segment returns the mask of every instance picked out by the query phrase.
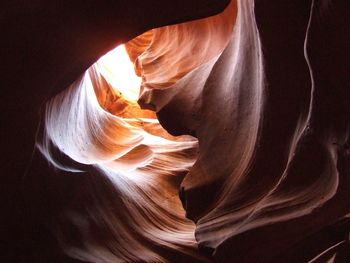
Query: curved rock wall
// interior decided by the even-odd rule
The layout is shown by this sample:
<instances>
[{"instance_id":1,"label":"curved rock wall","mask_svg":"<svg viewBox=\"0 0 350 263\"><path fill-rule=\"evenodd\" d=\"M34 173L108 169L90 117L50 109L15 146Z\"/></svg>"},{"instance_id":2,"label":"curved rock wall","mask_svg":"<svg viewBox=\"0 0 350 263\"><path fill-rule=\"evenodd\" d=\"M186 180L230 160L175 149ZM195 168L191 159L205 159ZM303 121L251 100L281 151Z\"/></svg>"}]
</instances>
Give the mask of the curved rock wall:
<instances>
[{"instance_id":1,"label":"curved rock wall","mask_svg":"<svg viewBox=\"0 0 350 263\"><path fill-rule=\"evenodd\" d=\"M7 237L7 254L21 260L21 253L39 262L38 244L45 244L42 258L73 260L63 257L60 248L76 260L98 262L128 261L169 262L213 261L218 262L280 262L348 262L349 208L349 110L349 12L349 4L344 0L233 1L223 13L206 19L168 26L161 26L213 14L226 5L227 1L200 3L187 1L187 8L177 0L171 8L159 4L131 3L123 12L139 18L136 22L121 14L117 20L102 19L111 16L110 10L95 9L97 16L83 15L80 9L59 5L42 9L53 18L40 31L37 26L43 16L28 18L28 14L38 14L40 3L27 8L27 15L9 7L9 11L20 14L23 21L30 21L23 31L21 21L12 24L16 37L5 30L6 39L22 39L26 46L7 40L6 44L16 43L17 56L4 55L4 61L23 74L19 80L3 69L9 84L2 105L6 114L3 123L10 123L4 128L3 169L6 183L5 198L6 224L13 226L7 236L22 242L15 250ZM153 113L139 109L137 105L127 103L129 116L120 116L110 104L115 95L95 64L79 77L97 58L117 43L124 42L148 29L152 29L126 44L129 55L143 81L139 102L142 107L156 111L159 121L172 136L161 129ZM38 151L30 158L41 103L75 80L69 88L50 100L37 132ZM54 34L47 34L60 14L66 14L65 24L59 24ZM30 41L28 28L36 28L39 37ZM28 91L16 92L11 86L28 85ZM62 50L57 55L41 51L45 43L48 50ZM83 28L96 22L90 29L102 35L91 35ZM25 115L29 118L23 122L5 121ZM31 165L24 179L19 180L29 160ZM109 32L120 32L119 38L108 39ZM69 27L70 16L77 20L74 27ZM111 26L125 20L124 28ZM53 86L54 93L44 89ZM37 92L31 101L28 95ZM154 15L144 16L147 10ZM89 7L96 7L91 0ZM180 15L173 18L171 13Z\"/></svg>"}]
</instances>

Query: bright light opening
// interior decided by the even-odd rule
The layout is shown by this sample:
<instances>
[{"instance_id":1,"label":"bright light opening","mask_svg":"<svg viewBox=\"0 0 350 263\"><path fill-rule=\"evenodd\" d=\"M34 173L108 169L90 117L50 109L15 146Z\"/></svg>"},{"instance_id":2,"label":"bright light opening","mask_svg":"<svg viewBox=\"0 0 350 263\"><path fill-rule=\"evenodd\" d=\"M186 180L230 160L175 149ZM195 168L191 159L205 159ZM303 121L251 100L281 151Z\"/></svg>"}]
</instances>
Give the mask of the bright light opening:
<instances>
[{"instance_id":1,"label":"bright light opening","mask_svg":"<svg viewBox=\"0 0 350 263\"><path fill-rule=\"evenodd\" d=\"M141 82L141 78L136 75L134 69L134 64L131 62L124 45L121 45L106 54L97 61L101 73L109 83L114 90L118 91L122 94L125 99L133 101L137 101L139 96Z\"/></svg>"}]
</instances>

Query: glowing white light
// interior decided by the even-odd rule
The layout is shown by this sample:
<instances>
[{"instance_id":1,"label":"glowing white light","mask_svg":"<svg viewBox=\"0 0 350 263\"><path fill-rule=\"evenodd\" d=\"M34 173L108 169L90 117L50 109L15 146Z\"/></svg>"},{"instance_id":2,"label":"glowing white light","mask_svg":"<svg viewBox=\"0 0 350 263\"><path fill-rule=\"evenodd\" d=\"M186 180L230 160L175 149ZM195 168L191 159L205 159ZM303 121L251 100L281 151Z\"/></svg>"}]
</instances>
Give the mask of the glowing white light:
<instances>
[{"instance_id":1,"label":"glowing white light","mask_svg":"<svg viewBox=\"0 0 350 263\"><path fill-rule=\"evenodd\" d=\"M133 101L137 101L139 94L141 82L141 78L136 75L134 70L134 66L132 62L131 62L124 45L121 45L109 52L98 60L98 64L100 68L101 73L111 85L115 89L122 93L125 98Z\"/></svg>"}]
</instances>

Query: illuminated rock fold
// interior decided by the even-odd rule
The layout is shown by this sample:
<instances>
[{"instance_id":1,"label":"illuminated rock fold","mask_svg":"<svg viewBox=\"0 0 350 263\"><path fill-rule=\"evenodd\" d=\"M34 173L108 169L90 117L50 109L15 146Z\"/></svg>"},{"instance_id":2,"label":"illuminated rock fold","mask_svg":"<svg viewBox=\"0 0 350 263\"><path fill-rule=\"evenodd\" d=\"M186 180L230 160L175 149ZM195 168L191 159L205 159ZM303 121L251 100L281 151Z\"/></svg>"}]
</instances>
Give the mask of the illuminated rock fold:
<instances>
[{"instance_id":1,"label":"illuminated rock fold","mask_svg":"<svg viewBox=\"0 0 350 263\"><path fill-rule=\"evenodd\" d=\"M332 18L326 15L324 1L309 0L271 1L236 0L231 2L225 11L213 17L152 29L124 44L140 82L140 91L123 90L105 63L107 58L101 58L70 86L47 103L43 138L38 138L37 146L53 168L69 175L82 175L85 188L78 205L68 203L48 224L68 255L83 260L95 262L194 262L198 261L239 262L294 262L335 258L338 248L346 247L349 229L346 216L349 212L348 175L349 166L348 101L346 66L338 66L333 71L327 58L334 54L340 59L339 44L333 35ZM342 235L328 237L341 228Z\"/></svg>"},{"instance_id":2,"label":"illuminated rock fold","mask_svg":"<svg viewBox=\"0 0 350 263\"><path fill-rule=\"evenodd\" d=\"M342 185L347 184L347 176L339 171L339 167L345 165L344 157L348 139L347 120L343 118L345 109L337 106L331 106L329 90L321 80L325 75L334 82L345 67L336 73L332 69L320 75L322 57L315 56L316 43L322 28L317 23L324 18L325 6L316 1L277 4L268 13L264 4L251 1L237 1L237 8L233 1L224 14L221 27L226 29L229 42L217 35L212 49L202 49L196 64L191 64L187 71L177 75L178 80L163 67L157 69L158 58L151 60L157 63L149 65L147 60L159 51L159 63L169 60L169 70L176 69L177 60L171 56L176 53L181 59L184 49L186 56L180 61L185 63L188 56L193 60L197 59L195 47L206 42L210 44L214 42L209 33L208 40L202 35L191 41L172 46L165 41L153 42L136 60L136 67L143 77L140 103L143 107L155 109L162 125L173 134L194 134L199 140L199 157L182 182L180 194L187 216L196 222L196 238L200 246L213 252L214 258L220 262L230 262L234 260L245 262L255 262L256 257L263 257L266 262L282 260L296 261L298 251L306 236L310 237L330 224L344 218L350 209L342 203L349 198ZM309 252L303 255L305 259L322 251L313 251L317 245L312 244ZM325 104L334 109L340 116L335 118ZM335 241L326 241L331 246L344 239L339 238ZM176 49L168 53L162 51L169 47ZM161 72L169 78L164 80L159 77ZM263 12L271 14L271 19L264 17ZM271 40L274 34L279 34L278 40ZM235 23L232 30L228 22ZM321 116L329 116L328 122ZM236 251L235 255L227 255L232 251Z\"/></svg>"}]
</instances>

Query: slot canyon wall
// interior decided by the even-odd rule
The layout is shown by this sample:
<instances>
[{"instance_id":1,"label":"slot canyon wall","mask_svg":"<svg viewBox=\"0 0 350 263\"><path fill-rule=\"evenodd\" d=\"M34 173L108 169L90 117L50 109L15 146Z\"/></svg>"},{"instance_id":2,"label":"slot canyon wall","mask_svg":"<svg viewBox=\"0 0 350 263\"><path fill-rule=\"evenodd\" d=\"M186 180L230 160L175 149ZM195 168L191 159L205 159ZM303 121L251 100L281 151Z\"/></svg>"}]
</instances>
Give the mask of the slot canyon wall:
<instances>
[{"instance_id":1,"label":"slot canyon wall","mask_svg":"<svg viewBox=\"0 0 350 263\"><path fill-rule=\"evenodd\" d=\"M220 0L126 1L47 1L38 0L30 2L18 1L4 2L1 14L1 74L2 84L1 107L1 238L0 243L1 261L8 262L349 262L350 200L349 156L350 54L350 2L343 0L250 0L224 1ZM111 83L97 59L121 43L126 43L126 49L142 82L138 104L125 99L111 88Z\"/></svg>"}]
</instances>

